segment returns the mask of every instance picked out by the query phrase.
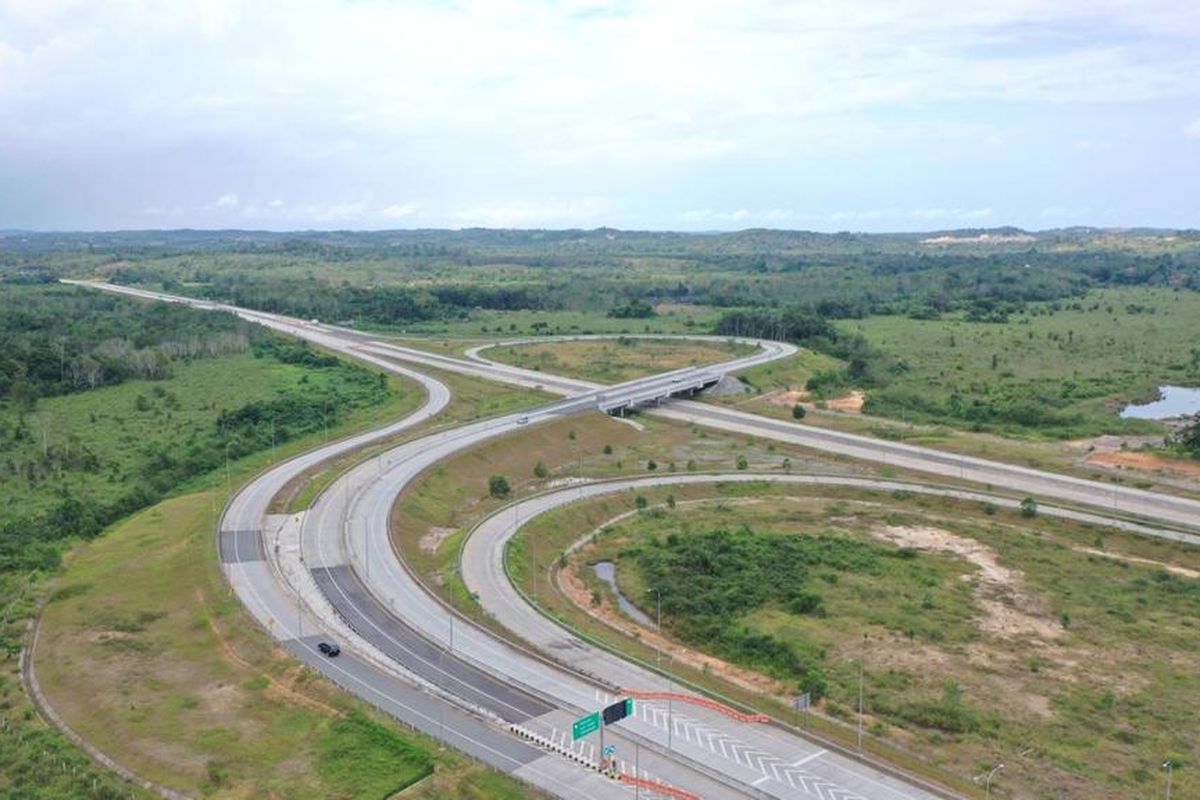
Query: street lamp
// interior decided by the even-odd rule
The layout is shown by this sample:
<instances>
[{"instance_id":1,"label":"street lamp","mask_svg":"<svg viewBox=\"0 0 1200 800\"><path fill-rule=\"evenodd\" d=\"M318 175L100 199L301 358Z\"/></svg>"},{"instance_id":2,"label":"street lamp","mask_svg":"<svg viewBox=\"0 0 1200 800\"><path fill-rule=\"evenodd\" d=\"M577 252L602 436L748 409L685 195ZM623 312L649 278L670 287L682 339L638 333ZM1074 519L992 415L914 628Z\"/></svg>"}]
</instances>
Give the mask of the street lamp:
<instances>
[{"instance_id":1,"label":"street lamp","mask_svg":"<svg viewBox=\"0 0 1200 800\"><path fill-rule=\"evenodd\" d=\"M865 656L868 637L865 633L863 636L863 649L860 654L859 665L858 712L858 719L857 742L859 752L862 752L863 732L864 698L864 688Z\"/></svg>"},{"instance_id":2,"label":"street lamp","mask_svg":"<svg viewBox=\"0 0 1200 800\"><path fill-rule=\"evenodd\" d=\"M1004 768L1004 763L999 763L989 771L985 783L985 797L990 797L990 784L993 777L996 773Z\"/></svg>"},{"instance_id":3,"label":"street lamp","mask_svg":"<svg viewBox=\"0 0 1200 800\"><path fill-rule=\"evenodd\" d=\"M1167 759L1162 763L1162 768L1167 770L1167 783L1166 796L1167 800L1170 800L1172 793L1172 787L1173 769L1174 763L1172 759Z\"/></svg>"},{"instance_id":4,"label":"street lamp","mask_svg":"<svg viewBox=\"0 0 1200 800\"><path fill-rule=\"evenodd\" d=\"M231 483L229 459L229 448L232 443L227 441L224 448L225 452L225 468L227 480L227 499L231 491Z\"/></svg>"},{"instance_id":5,"label":"street lamp","mask_svg":"<svg viewBox=\"0 0 1200 800\"><path fill-rule=\"evenodd\" d=\"M656 596L656 633L660 638L656 650L656 665L661 672L661 654L662 650L661 635L661 590L658 586L648 590L654 592Z\"/></svg>"}]
</instances>

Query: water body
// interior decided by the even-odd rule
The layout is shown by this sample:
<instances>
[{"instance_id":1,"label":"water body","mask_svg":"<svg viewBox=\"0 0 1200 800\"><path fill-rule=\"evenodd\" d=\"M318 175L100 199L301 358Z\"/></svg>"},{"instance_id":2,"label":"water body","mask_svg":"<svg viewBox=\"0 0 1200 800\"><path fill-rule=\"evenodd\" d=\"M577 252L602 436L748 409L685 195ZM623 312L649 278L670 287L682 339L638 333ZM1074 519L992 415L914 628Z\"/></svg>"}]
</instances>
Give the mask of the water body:
<instances>
[{"instance_id":1,"label":"water body","mask_svg":"<svg viewBox=\"0 0 1200 800\"><path fill-rule=\"evenodd\" d=\"M616 581L616 566L613 562L601 561L592 566L596 575L611 588L617 599L619 609L624 614L645 627L654 627L654 622L644 613L632 603L621 593Z\"/></svg>"},{"instance_id":2,"label":"water body","mask_svg":"<svg viewBox=\"0 0 1200 800\"><path fill-rule=\"evenodd\" d=\"M1129 418L1159 420L1194 415L1200 413L1200 387L1159 386L1160 398L1148 404L1126 406L1119 415L1123 418Z\"/></svg>"}]
</instances>

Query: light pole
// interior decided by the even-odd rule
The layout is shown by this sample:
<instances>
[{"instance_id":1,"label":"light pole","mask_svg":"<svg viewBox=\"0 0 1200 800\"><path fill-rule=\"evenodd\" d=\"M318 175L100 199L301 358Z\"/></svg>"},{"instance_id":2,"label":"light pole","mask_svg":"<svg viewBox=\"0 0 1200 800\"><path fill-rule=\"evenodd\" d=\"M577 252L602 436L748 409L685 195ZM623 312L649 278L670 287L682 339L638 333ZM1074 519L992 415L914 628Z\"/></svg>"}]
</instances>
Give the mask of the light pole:
<instances>
[{"instance_id":1,"label":"light pole","mask_svg":"<svg viewBox=\"0 0 1200 800\"><path fill-rule=\"evenodd\" d=\"M656 608L657 612L656 621L656 633L659 638L656 648L656 665L661 673L661 656L662 652L661 629L661 589L657 587L647 590L655 592L656 598Z\"/></svg>"},{"instance_id":2,"label":"light pole","mask_svg":"<svg viewBox=\"0 0 1200 800\"><path fill-rule=\"evenodd\" d=\"M985 784L985 797L990 797L990 784L994 775L1005 767L1003 763L999 763L988 772Z\"/></svg>"},{"instance_id":3,"label":"light pole","mask_svg":"<svg viewBox=\"0 0 1200 800\"><path fill-rule=\"evenodd\" d=\"M1167 800L1170 800L1172 795L1172 787L1173 769L1174 763L1172 759L1168 759L1163 762L1162 767L1167 770L1167 781L1166 796Z\"/></svg>"},{"instance_id":4,"label":"light pole","mask_svg":"<svg viewBox=\"0 0 1200 800\"><path fill-rule=\"evenodd\" d=\"M859 752L862 752L863 732L864 698L864 678L865 668L864 664L865 660L866 645L868 636L864 633L863 640L863 649L860 655L859 664L860 668L859 673L858 702L858 719L857 742Z\"/></svg>"},{"instance_id":5,"label":"light pole","mask_svg":"<svg viewBox=\"0 0 1200 800\"><path fill-rule=\"evenodd\" d=\"M227 502L231 491L231 481L229 459L229 449L231 442L227 441L224 448L225 454L225 468L227 480Z\"/></svg>"}]
</instances>

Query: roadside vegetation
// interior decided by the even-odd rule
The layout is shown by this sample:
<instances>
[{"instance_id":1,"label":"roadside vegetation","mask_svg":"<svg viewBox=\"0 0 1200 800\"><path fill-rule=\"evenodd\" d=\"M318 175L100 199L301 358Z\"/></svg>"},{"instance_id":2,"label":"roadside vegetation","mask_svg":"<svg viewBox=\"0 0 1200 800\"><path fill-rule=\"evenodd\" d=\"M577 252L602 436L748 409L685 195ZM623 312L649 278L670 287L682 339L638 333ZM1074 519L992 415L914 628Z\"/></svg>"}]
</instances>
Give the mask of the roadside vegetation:
<instances>
[{"instance_id":1,"label":"roadside vegetation","mask_svg":"<svg viewBox=\"0 0 1200 800\"><path fill-rule=\"evenodd\" d=\"M390 532L399 551L426 585L465 612L479 618L479 608L462 583L458 570L458 556L464 534L483 518L511 500L544 489L568 484L580 476L590 479L661 473L746 469L760 471L787 469L850 473L856 470L834 459L815 458L798 449L646 417L637 419L637 426L598 413L560 421L528 426L519 433L521 446L515 447L510 435L458 454L424 473L401 494L392 508Z\"/></svg>"},{"instance_id":2,"label":"roadside vegetation","mask_svg":"<svg viewBox=\"0 0 1200 800\"><path fill-rule=\"evenodd\" d=\"M17 659L31 616L47 601L37 653L38 676L55 706L73 727L118 762L165 785L214 796L383 797L414 781L437 783L436 797L524 796L523 788L461 757L439 754L436 743L403 731L289 660L246 616L223 582L216 563L212 521L227 492L273 459L409 412L423 399L418 387L218 315L52 285L33 285L0 292L0 303L35 316L40 336L14 327L4 367L14 379L0 398L0 432L4 436L1 535L4 669L0 679L0 795L27 798L125 798L144 794L101 769L38 716L18 680ZM106 359L95 385L69 380L71 358L88 358L99 341L110 341L106 351L160 365L152 375ZM48 370L44 340L56 344Z\"/></svg>"},{"instance_id":3,"label":"roadside vegetation","mask_svg":"<svg viewBox=\"0 0 1200 800\"><path fill-rule=\"evenodd\" d=\"M457 755L445 758L436 741L398 726L300 664L273 643L228 590L215 559L212 531L213 511L224 499L223 475L209 489L174 497L141 512L72 552L65 574L46 605L37 653L37 674L52 704L76 731L137 774L178 790L216 797L383 798L417 782L437 780L439 797L525 796L519 785ZM267 459L259 455L236 465L235 484L249 478Z\"/></svg>"},{"instance_id":4,"label":"roadside vegetation","mask_svg":"<svg viewBox=\"0 0 1200 800\"><path fill-rule=\"evenodd\" d=\"M1200 595L1200 559L1192 548L1021 513L918 496L728 485L720 488L646 490L641 511L636 496L624 495L553 512L537 520L510 546L509 565L515 580L530 594L529 543L537 539L538 602L584 632L688 679L791 720L790 699L799 691L813 691L818 716L806 722L853 741L861 665L870 745L896 761L921 757L927 770L969 779L981 764L1006 763L1004 790L1031 796L1129 797L1154 794L1163 758L1193 763L1200 721L1188 699L1200 690L1193 671L1178 668L1195 657L1193 629ZM619 590L653 621L660 605L666 642L617 611L612 592L589 566L601 561L614 562ZM596 542L565 561L558 558L568 544L597 528Z\"/></svg>"}]
</instances>

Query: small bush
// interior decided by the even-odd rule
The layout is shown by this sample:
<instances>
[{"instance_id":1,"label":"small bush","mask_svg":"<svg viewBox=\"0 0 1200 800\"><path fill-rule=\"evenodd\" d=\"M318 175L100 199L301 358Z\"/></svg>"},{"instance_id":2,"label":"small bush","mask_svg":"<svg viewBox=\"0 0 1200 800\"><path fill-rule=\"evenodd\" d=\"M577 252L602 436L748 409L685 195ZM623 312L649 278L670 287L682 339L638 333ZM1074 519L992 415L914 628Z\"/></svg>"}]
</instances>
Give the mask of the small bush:
<instances>
[{"instance_id":1,"label":"small bush","mask_svg":"<svg viewBox=\"0 0 1200 800\"><path fill-rule=\"evenodd\" d=\"M1025 497L1020 504L1020 512L1023 517L1030 518L1036 517L1038 510L1037 502L1031 497Z\"/></svg>"},{"instance_id":2,"label":"small bush","mask_svg":"<svg viewBox=\"0 0 1200 800\"><path fill-rule=\"evenodd\" d=\"M511 487L506 477L502 475L492 475L489 479L488 486L489 495L495 498L502 498L508 496L511 491Z\"/></svg>"}]
</instances>

